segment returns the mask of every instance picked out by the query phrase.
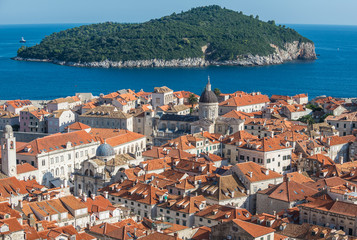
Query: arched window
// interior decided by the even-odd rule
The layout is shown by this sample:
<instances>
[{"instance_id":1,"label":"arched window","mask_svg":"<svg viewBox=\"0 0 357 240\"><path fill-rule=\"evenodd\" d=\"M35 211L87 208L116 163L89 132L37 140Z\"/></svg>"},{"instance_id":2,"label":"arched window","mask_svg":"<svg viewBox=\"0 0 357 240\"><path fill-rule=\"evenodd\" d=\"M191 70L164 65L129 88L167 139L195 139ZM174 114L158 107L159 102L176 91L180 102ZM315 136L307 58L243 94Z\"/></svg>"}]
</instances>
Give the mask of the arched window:
<instances>
[{"instance_id":1,"label":"arched window","mask_svg":"<svg viewBox=\"0 0 357 240\"><path fill-rule=\"evenodd\" d=\"M59 177L59 168L56 168L56 173L55 171L57 177L58 175Z\"/></svg>"}]
</instances>

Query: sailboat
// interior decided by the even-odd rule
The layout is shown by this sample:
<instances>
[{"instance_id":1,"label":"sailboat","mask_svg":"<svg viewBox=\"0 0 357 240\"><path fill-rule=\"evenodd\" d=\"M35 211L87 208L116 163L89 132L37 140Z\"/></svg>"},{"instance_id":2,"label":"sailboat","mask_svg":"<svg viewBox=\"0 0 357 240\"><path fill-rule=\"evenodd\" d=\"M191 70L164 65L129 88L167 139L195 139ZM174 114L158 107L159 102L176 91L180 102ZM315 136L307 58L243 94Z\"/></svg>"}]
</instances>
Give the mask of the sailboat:
<instances>
[{"instance_id":1,"label":"sailboat","mask_svg":"<svg viewBox=\"0 0 357 240\"><path fill-rule=\"evenodd\" d=\"M20 41L20 43L26 43L26 40L22 37Z\"/></svg>"}]
</instances>

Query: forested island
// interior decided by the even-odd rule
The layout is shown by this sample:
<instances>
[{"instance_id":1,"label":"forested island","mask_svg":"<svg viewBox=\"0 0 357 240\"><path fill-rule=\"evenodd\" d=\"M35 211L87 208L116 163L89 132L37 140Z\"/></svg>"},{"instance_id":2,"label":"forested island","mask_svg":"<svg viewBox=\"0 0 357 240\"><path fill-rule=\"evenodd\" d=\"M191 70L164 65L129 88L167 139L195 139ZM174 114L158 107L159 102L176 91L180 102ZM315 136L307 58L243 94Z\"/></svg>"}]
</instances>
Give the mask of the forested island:
<instances>
[{"instance_id":1,"label":"forested island","mask_svg":"<svg viewBox=\"0 0 357 240\"><path fill-rule=\"evenodd\" d=\"M246 16L241 12L237 12L214 5L212 6L194 8L186 12L176 13L160 18L141 23L125 24L109 22L82 26L51 34L43 39L40 44L30 47L21 47L18 51L16 60L45 61L74 66L103 67L135 67L176 66L205 66L213 64L217 65L258 65L277 64L296 59L316 59L315 46L312 41L302 36L293 29L283 26L277 26L274 21L265 22L260 20L258 16Z\"/></svg>"}]
</instances>

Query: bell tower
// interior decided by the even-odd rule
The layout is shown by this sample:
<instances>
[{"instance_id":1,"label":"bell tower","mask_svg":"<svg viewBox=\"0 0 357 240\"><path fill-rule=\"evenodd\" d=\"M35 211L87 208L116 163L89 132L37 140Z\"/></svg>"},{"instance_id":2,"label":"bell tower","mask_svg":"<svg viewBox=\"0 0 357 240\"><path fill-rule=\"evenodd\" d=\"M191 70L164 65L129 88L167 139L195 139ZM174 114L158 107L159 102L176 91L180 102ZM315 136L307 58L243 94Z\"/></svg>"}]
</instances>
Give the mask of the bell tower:
<instances>
[{"instance_id":1,"label":"bell tower","mask_svg":"<svg viewBox=\"0 0 357 240\"><path fill-rule=\"evenodd\" d=\"M1 152L2 162L1 169L3 173L10 177L15 176L17 175L16 166L16 139L14 136L12 127L10 125L6 125L4 130L3 135L1 138Z\"/></svg>"}]
</instances>

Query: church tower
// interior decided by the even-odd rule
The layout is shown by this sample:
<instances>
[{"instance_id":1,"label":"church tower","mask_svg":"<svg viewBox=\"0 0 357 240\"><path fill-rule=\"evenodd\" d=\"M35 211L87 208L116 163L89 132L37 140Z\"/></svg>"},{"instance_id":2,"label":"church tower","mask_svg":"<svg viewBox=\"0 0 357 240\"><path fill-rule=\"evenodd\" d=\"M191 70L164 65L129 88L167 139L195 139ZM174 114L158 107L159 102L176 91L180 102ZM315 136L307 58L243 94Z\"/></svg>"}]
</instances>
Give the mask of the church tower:
<instances>
[{"instance_id":1,"label":"church tower","mask_svg":"<svg viewBox=\"0 0 357 240\"><path fill-rule=\"evenodd\" d=\"M17 175L16 164L16 139L14 136L12 127L10 125L6 125L4 130L3 135L1 138L1 149L2 165L1 165L3 173L10 177L15 176Z\"/></svg>"},{"instance_id":2,"label":"church tower","mask_svg":"<svg viewBox=\"0 0 357 240\"><path fill-rule=\"evenodd\" d=\"M211 89L210 79L208 76L208 82L205 89L202 93L199 100L199 119L207 119L213 122L215 122L215 121L218 116L218 99L214 92Z\"/></svg>"}]
</instances>

